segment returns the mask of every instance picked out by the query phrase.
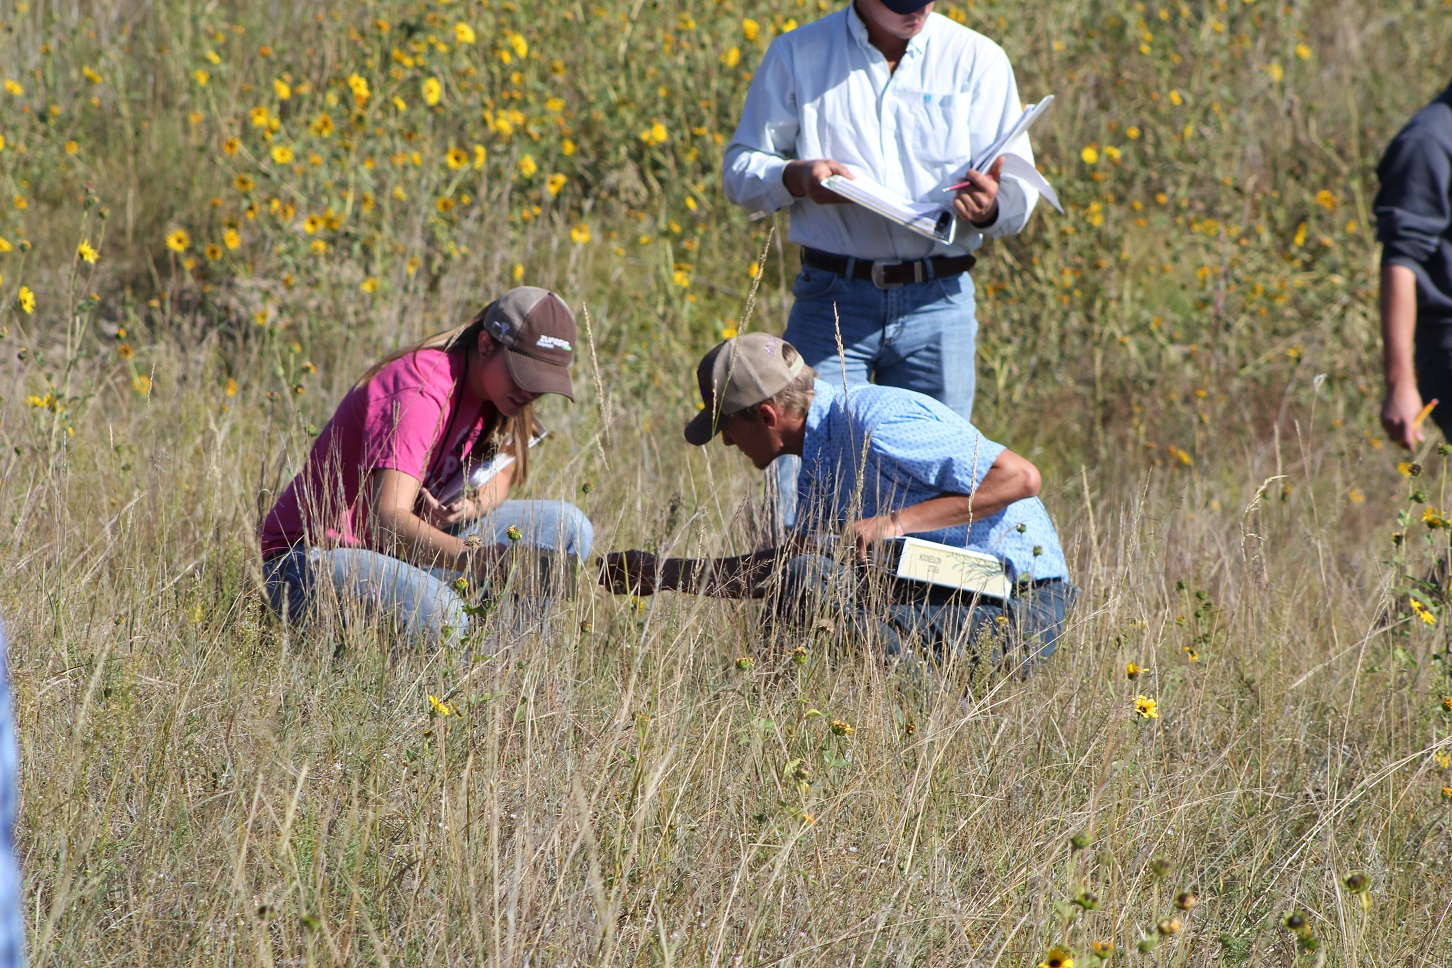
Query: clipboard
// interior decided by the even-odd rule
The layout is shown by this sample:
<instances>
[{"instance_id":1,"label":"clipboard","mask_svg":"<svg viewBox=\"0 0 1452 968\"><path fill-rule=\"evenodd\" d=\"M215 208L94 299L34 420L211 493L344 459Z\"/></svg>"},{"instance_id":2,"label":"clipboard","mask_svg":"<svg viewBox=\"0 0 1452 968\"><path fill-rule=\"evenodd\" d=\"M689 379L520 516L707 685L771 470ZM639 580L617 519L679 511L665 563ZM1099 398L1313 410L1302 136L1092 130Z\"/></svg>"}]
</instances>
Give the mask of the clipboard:
<instances>
[{"instance_id":1,"label":"clipboard","mask_svg":"<svg viewBox=\"0 0 1452 968\"><path fill-rule=\"evenodd\" d=\"M940 202L916 202L877 183L867 176L854 170L854 178L849 178L839 175L831 175L821 181L823 187L877 214L922 236L944 244L951 244L955 237L957 220L952 211Z\"/></svg>"}]
</instances>

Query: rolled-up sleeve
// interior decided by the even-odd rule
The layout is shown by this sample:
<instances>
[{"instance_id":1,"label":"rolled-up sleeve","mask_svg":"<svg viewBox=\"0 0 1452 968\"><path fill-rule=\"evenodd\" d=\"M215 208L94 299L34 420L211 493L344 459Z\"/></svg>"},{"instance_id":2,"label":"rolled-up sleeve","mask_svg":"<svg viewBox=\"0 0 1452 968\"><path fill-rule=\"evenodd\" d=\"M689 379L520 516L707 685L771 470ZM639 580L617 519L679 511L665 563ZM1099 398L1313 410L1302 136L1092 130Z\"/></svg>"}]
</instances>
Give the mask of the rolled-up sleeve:
<instances>
[{"instance_id":1,"label":"rolled-up sleeve","mask_svg":"<svg viewBox=\"0 0 1452 968\"><path fill-rule=\"evenodd\" d=\"M794 157L799 122L797 101L787 46L779 39L771 44L749 88L741 120L723 159L723 187L728 200L751 211L773 212L790 206L795 200L782 181L783 170Z\"/></svg>"},{"instance_id":2,"label":"rolled-up sleeve","mask_svg":"<svg viewBox=\"0 0 1452 968\"><path fill-rule=\"evenodd\" d=\"M1442 243L1452 222L1452 160L1446 148L1430 137L1405 135L1393 141L1378 167L1381 186L1374 202L1378 241L1383 245L1382 264L1404 264L1416 270L1431 257Z\"/></svg>"},{"instance_id":3,"label":"rolled-up sleeve","mask_svg":"<svg viewBox=\"0 0 1452 968\"><path fill-rule=\"evenodd\" d=\"M911 485L914 489L939 494L973 494L982 482L992 464L1005 448L985 437L969 424L965 435L963 425L935 419L930 412L903 410L875 421L870 441L873 456L887 478L896 478L900 485Z\"/></svg>"},{"instance_id":4,"label":"rolled-up sleeve","mask_svg":"<svg viewBox=\"0 0 1452 968\"><path fill-rule=\"evenodd\" d=\"M985 70L977 77L969 124L971 143L976 146L987 147L1012 128L1024 112L1012 66L1001 48L994 47L994 56ZM1000 182L997 198L1000 213L993 225L979 230L987 237L994 238L1018 234L1025 227L1039 197L1038 191L1014 176L1004 176ZM1006 146L1006 151L1016 154L1033 164L1034 156L1028 136L1026 132Z\"/></svg>"}]
</instances>

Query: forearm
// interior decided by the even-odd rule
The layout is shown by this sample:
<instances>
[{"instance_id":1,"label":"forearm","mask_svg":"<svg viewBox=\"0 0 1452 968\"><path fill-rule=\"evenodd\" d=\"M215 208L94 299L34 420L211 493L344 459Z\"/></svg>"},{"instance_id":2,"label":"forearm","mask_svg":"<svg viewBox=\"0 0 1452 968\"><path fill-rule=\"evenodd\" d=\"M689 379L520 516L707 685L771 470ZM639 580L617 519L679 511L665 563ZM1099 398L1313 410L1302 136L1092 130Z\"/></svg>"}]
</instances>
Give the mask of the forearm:
<instances>
[{"instance_id":1,"label":"forearm","mask_svg":"<svg viewBox=\"0 0 1452 968\"><path fill-rule=\"evenodd\" d=\"M1416 325L1416 276L1409 267L1398 264L1384 264L1381 269L1379 304L1383 345L1383 369L1386 386L1390 389L1402 385L1413 385L1415 381L1414 358L1414 341Z\"/></svg>"},{"instance_id":2,"label":"forearm","mask_svg":"<svg viewBox=\"0 0 1452 968\"><path fill-rule=\"evenodd\" d=\"M706 595L719 598L736 599L761 597L761 588L774 570L781 555L781 549L773 548L733 557L698 559L673 558L663 561L659 588Z\"/></svg>"},{"instance_id":3,"label":"forearm","mask_svg":"<svg viewBox=\"0 0 1452 968\"><path fill-rule=\"evenodd\" d=\"M439 567L462 572L472 572L472 558L478 551L463 540L436 528L413 513L378 514L372 530L372 549L426 567Z\"/></svg>"}]
</instances>

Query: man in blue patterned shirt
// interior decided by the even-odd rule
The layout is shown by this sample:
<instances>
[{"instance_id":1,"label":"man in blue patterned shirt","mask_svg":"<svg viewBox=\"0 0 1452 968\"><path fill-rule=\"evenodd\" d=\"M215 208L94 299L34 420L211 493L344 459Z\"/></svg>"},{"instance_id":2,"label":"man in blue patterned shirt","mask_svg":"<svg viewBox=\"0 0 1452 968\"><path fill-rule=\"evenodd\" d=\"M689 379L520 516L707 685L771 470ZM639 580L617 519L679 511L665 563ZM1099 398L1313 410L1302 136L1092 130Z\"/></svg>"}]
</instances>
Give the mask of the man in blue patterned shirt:
<instances>
[{"instance_id":1,"label":"man in blue patterned shirt","mask_svg":"<svg viewBox=\"0 0 1452 968\"><path fill-rule=\"evenodd\" d=\"M1033 463L992 441L940 402L911 390L871 385L840 389L820 380L790 344L763 332L726 340L706 354L697 372L704 407L684 429L687 442L703 446L718 433L762 470L783 453L803 458L798 487L799 516L795 533L780 546L742 556L712 559L663 559L637 550L607 556L601 582L619 592L687 591L732 598L771 596L780 616L802 623L831 608L857 631L896 655L915 641L940 652L971 647L989 632L996 658L1012 663L1051 655L1074 592L1056 532L1039 497L1040 477ZM1000 559L1014 591L1008 601L974 598L965 593L894 580L873 583L871 570L863 567L882 540L907 535L985 553ZM855 553L845 561L831 555L826 535L852 540Z\"/></svg>"}]
</instances>

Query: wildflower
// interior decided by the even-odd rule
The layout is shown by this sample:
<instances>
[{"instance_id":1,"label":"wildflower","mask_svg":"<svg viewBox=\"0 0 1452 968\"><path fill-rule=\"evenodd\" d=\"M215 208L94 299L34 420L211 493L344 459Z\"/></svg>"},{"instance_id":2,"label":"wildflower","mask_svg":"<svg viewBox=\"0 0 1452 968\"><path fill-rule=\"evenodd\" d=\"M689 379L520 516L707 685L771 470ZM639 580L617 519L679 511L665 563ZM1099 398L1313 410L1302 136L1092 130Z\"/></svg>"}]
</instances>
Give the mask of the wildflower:
<instances>
[{"instance_id":1,"label":"wildflower","mask_svg":"<svg viewBox=\"0 0 1452 968\"><path fill-rule=\"evenodd\" d=\"M449 168L453 170L457 170L466 166L469 162L469 156L461 149L454 147L449 150L446 155L446 163Z\"/></svg>"},{"instance_id":2,"label":"wildflower","mask_svg":"<svg viewBox=\"0 0 1452 968\"><path fill-rule=\"evenodd\" d=\"M1297 44L1294 50L1298 59L1305 60L1310 59L1312 52L1311 48L1303 42Z\"/></svg>"},{"instance_id":3,"label":"wildflower","mask_svg":"<svg viewBox=\"0 0 1452 968\"><path fill-rule=\"evenodd\" d=\"M1274 82L1279 83L1283 81L1285 72L1281 64L1274 62L1266 66L1265 70Z\"/></svg>"},{"instance_id":4,"label":"wildflower","mask_svg":"<svg viewBox=\"0 0 1452 968\"><path fill-rule=\"evenodd\" d=\"M335 129L334 122L328 113L321 113L310 123L309 128L314 135L324 138L329 137Z\"/></svg>"},{"instance_id":5,"label":"wildflower","mask_svg":"<svg viewBox=\"0 0 1452 968\"><path fill-rule=\"evenodd\" d=\"M550 175L546 182L546 189L549 195L554 196L558 195L563 188L567 181L566 176L560 173Z\"/></svg>"},{"instance_id":6,"label":"wildflower","mask_svg":"<svg viewBox=\"0 0 1452 968\"><path fill-rule=\"evenodd\" d=\"M209 73L204 70L198 69L193 72L194 79L198 87L205 87L209 81Z\"/></svg>"},{"instance_id":7,"label":"wildflower","mask_svg":"<svg viewBox=\"0 0 1452 968\"><path fill-rule=\"evenodd\" d=\"M1093 941L1090 946L1091 953L1096 959L1105 960L1113 956L1115 950L1115 946L1112 942L1106 941Z\"/></svg>"},{"instance_id":8,"label":"wildflower","mask_svg":"<svg viewBox=\"0 0 1452 968\"><path fill-rule=\"evenodd\" d=\"M1446 770L1452 767L1452 754L1445 750L1438 750L1434 755L1433 759L1439 769Z\"/></svg>"},{"instance_id":9,"label":"wildflower","mask_svg":"<svg viewBox=\"0 0 1452 968\"><path fill-rule=\"evenodd\" d=\"M1335 195L1330 190L1322 189L1316 193L1315 199L1316 203L1329 211L1337 207L1338 201Z\"/></svg>"},{"instance_id":10,"label":"wildflower","mask_svg":"<svg viewBox=\"0 0 1452 968\"><path fill-rule=\"evenodd\" d=\"M1168 96L1171 103L1176 106L1180 106L1184 104L1184 99L1180 91L1176 89L1170 91Z\"/></svg>"},{"instance_id":11,"label":"wildflower","mask_svg":"<svg viewBox=\"0 0 1452 968\"><path fill-rule=\"evenodd\" d=\"M77 142L73 140L65 142L64 149L66 154L74 156L79 153L79 146Z\"/></svg>"},{"instance_id":12,"label":"wildflower","mask_svg":"<svg viewBox=\"0 0 1452 968\"><path fill-rule=\"evenodd\" d=\"M251 192L255 187L255 180L249 175L245 173L240 173L234 179L234 187L241 192Z\"/></svg>"},{"instance_id":13,"label":"wildflower","mask_svg":"<svg viewBox=\"0 0 1452 968\"><path fill-rule=\"evenodd\" d=\"M439 104L442 96L442 86L438 79L430 77L424 81L422 87L422 96L426 104L430 106L435 106Z\"/></svg>"},{"instance_id":14,"label":"wildflower","mask_svg":"<svg viewBox=\"0 0 1452 968\"><path fill-rule=\"evenodd\" d=\"M278 99L284 101L290 99L292 95L292 88L287 82L280 78L275 78L273 82L274 92Z\"/></svg>"},{"instance_id":15,"label":"wildflower","mask_svg":"<svg viewBox=\"0 0 1452 968\"><path fill-rule=\"evenodd\" d=\"M748 671L754 666L754 661L751 657L743 655L736 658L734 664L736 669L743 672Z\"/></svg>"},{"instance_id":16,"label":"wildflower","mask_svg":"<svg viewBox=\"0 0 1452 968\"><path fill-rule=\"evenodd\" d=\"M520 175L525 178L531 178L538 172L538 165L531 154L526 154L519 159L517 164L517 168Z\"/></svg>"},{"instance_id":17,"label":"wildflower","mask_svg":"<svg viewBox=\"0 0 1452 968\"><path fill-rule=\"evenodd\" d=\"M1165 936L1171 936L1178 933L1182 928L1182 922L1177 918L1164 918L1157 923L1156 929L1159 934Z\"/></svg>"},{"instance_id":18,"label":"wildflower","mask_svg":"<svg viewBox=\"0 0 1452 968\"><path fill-rule=\"evenodd\" d=\"M1437 508L1429 505L1424 510L1422 517L1422 521L1427 524L1429 528L1434 530L1444 528L1452 527L1452 522Z\"/></svg>"},{"instance_id":19,"label":"wildflower","mask_svg":"<svg viewBox=\"0 0 1452 968\"><path fill-rule=\"evenodd\" d=\"M5 90L10 94L14 96L21 96L24 92L23 87L17 82L12 79L7 79L4 83Z\"/></svg>"},{"instance_id":20,"label":"wildflower","mask_svg":"<svg viewBox=\"0 0 1452 968\"><path fill-rule=\"evenodd\" d=\"M235 379L229 377L224 385L224 393L230 398L235 396L238 390L238 385Z\"/></svg>"},{"instance_id":21,"label":"wildflower","mask_svg":"<svg viewBox=\"0 0 1452 968\"><path fill-rule=\"evenodd\" d=\"M28 208L28 201L22 196L17 194L13 198L13 204L16 209L23 210Z\"/></svg>"},{"instance_id":22,"label":"wildflower","mask_svg":"<svg viewBox=\"0 0 1452 968\"><path fill-rule=\"evenodd\" d=\"M564 138L561 143L561 151L564 156L572 156L577 150L575 143L570 138Z\"/></svg>"},{"instance_id":23,"label":"wildflower","mask_svg":"<svg viewBox=\"0 0 1452 968\"><path fill-rule=\"evenodd\" d=\"M652 146L661 144L668 140L668 132L663 123L656 121L647 129L640 132L638 137L646 144Z\"/></svg>"},{"instance_id":24,"label":"wildflower","mask_svg":"<svg viewBox=\"0 0 1452 968\"><path fill-rule=\"evenodd\" d=\"M514 52L518 57L523 58L527 56L529 48L526 39L521 35L517 33L511 33L509 37L509 42Z\"/></svg>"},{"instance_id":25,"label":"wildflower","mask_svg":"<svg viewBox=\"0 0 1452 968\"><path fill-rule=\"evenodd\" d=\"M1145 673L1145 668L1133 662L1131 662L1126 665L1125 673L1130 680L1136 680L1141 674Z\"/></svg>"},{"instance_id":26,"label":"wildflower","mask_svg":"<svg viewBox=\"0 0 1452 968\"><path fill-rule=\"evenodd\" d=\"M223 244L227 250L235 250L239 248L241 243L240 234L234 229L226 229L223 234Z\"/></svg>"},{"instance_id":27,"label":"wildflower","mask_svg":"<svg viewBox=\"0 0 1452 968\"><path fill-rule=\"evenodd\" d=\"M1435 625L1437 620L1435 614L1418 600L1415 598L1411 598L1410 603L1412 610L1419 619L1425 624L1430 626Z\"/></svg>"},{"instance_id":28,"label":"wildflower","mask_svg":"<svg viewBox=\"0 0 1452 968\"><path fill-rule=\"evenodd\" d=\"M271 150L271 157L276 164L283 165L290 164L294 159L294 152L290 147L283 145L276 145Z\"/></svg>"},{"instance_id":29,"label":"wildflower","mask_svg":"<svg viewBox=\"0 0 1452 968\"><path fill-rule=\"evenodd\" d=\"M1192 890L1187 890L1177 895L1175 901L1176 906L1179 910L1187 912L1191 911L1199 902L1198 895Z\"/></svg>"},{"instance_id":30,"label":"wildflower","mask_svg":"<svg viewBox=\"0 0 1452 968\"><path fill-rule=\"evenodd\" d=\"M806 649L800 646L793 649L791 656L791 662L795 665L802 665L807 661L808 654Z\"/></svg>"},{"instance_id":31,"label":"wildflower","mask_svg":"<svg viewBox=\"0 0 1452 968\"><path fill-rule=\"evenodd\" d=\"M372 294L377 291L379 287L379 280L375 277L370 276L364 279L360 286L361 291Z\"/></svg>"},{"instance_id":32,"label":"wildflower","mask_svg":"<svg viewBox=\"0 0 1452 968\"><path fill-rule=\"evenodd\" d=\"M1452 799L1452 786L1444 786L1441 791L1444 798Z\"/></svg>"},{"instance_id":33,"label":"wildflower","mask_svg":"<svg viewBox=\"0 0 1452 968\"><path fill-rule=\"evenodd\" d=\"M28 315L33 314L36 303L35 295L29 287L22 285L18 291L17 298L18 304L21 310Z\"/></svg>"},{"instance_id":34,"label":"wildflower","mask_svg":"<svg viewBox=\"0 0 1452 968\"><path fill-rule=\"evenodd\" d=\"M310 244L309 248L312 253L318 255L325 254L328 250L328 244L325 240L319 239L314 239Z\"/></svg>"},{"instance_id":35,"label":"wildflower","mask_svg":"<svg viewBox=\"0 0 1452 968\"><path fill-rule=\"evenodd\" d=\"M577 244L586 244L592 239L590 227L586 224L580 224L573 227L570 232L570 236L572 241Z\"/></svg>"},{"instance_id":36,"label":"wildflower","mask_svg":"<svg viewBox=\"0 0 1452 968\"><path fill-rule=\"evenodd\" d=\"M430 694L428 697L430 705L430 715L446 716L454 715L454 711L444 702L435 696Z\"/></svg>"},{"instance_id":37,"label":"wildflower","mask_svg":"<svg viewBox=\"0 0 1452 968\"><path fill-rule=\"evenodd\" d=\"M152 388L152 382L149 376L142 374L137 374L132 381L132 385L135 392L143 396L149 396Z\"/></svg>"},{"instance_id":38,"label":"wildflower","mask_svg":"<svg viewBox=\"0 0 1452 968\"><path fill-rule=\"evenodd\" d=\"M1142 695L1137 695L1133 702L1135 712L1142 719L1148 719L1159 718L1159 715L1156 700Z\"/></svg>"},{"instance_id":39,"label":"wildflower","mask_svg":"<svg viewBox=\"0 0 1452 968\"><path fill-rule=\"evenodd\" d=\"M514 282L518 283L523 279L525 272L524 267L522 263L515 263L511 270L511 277Z\"/></svg>"},{"instance_id":40,"label":"wildflower","mask_svg":"<svg viewBox=\"0 0 1452 968\"><path fill-rule=\"evenodd\" d=\"M98 250L91 245L88 240L82 240L78 246L77 251L77 255L88 264L96 264L99 255Z\"/></svg>"},{"instance_id":41,"label":"wildflower","mask_svg":"<svg viewBox=\"0 0 1452 968\"><path fill-rule=\"evenodd\" d=\"M1099 153L1096 146L1092 145L1087 145L1081 151L1080 156L1083 162L1088 165L1095 165L1099 160Z\"/></svg>"},{"instance_id":42,"label":"wildflower","mask_svg":"<svg viewBox=\"0 0 1452 968\"><path fill-rule=\"evenodd\" d=\"M442 197L436 200L436 208L441 214L445 214L452 210L455 204L454 200L446 197Z\"/></svg>"},{"instance_id":43,"label":"wildflower","mask_svg":"<svg viewBox=\"0 0 1452 968\"><path fill-rule=\"evenodd\" d=\"M760 26L758 22L751 18L744 18L741 23L744 36L747 41L753 42L758 39L760 31Z\"/></svg>"},{"instance_id":44,"label":"wildflower","mask_svg":"<svg viewBox=\"0 0 1452 968\"><path fill-rule=\"evenodd\" d=\"M522 532L516 525L510 525L506 531L506 536L512 544L521 540L523 536Z\"/></svg>"},{"instance_id":45,"label":"wildflower","mask_svg":"<svg viewBox=\"0 0 1452 968\"><path fill-rule=\"evenodd\" d=\"M221 247L213 243L206 246L204 250L204 255L208 261L217 261L221 259L223 254Z\"/></svg>"},{"instance_id":46,"label":"wildflower","mask_svg":"<svg viewBox=\"0 0 1452 968\"><path fill-rule=\"evenodd\" d=\"M837 736L848 736L855 733L855 729L849 722L840 720L833 720L830 724L830 729L833 734Z\"/></svg>"},{"instance_id":47,"label":"wildflower","mask_svg":"<svg viewBox=\"0 0 1452 968\"><path fill-rule=\"evenodd\" d=\"M734 69L739 65L741 58L741 53L739 47L733 46L721 55L721 63L729 69Z\"/></svg>"},{"instance_id":48,"label":"wildflower","mask_svg":"<svg viewBox=\"0 0 1452 968\"><path fill-rule=\"evenodd\" d=\"M1343 883L1350 892L1354 894L1364 894L1369 890L1370 884L1369 878L1364 873L1357 873L1347 876Z\"/></svg>"},{"instance_id":49,"label":"wildflower","mask_svg":"<svg viewBox=\"0 0 1452 968\"><path fill-rule=\"evenodd\" d=\"M364 107L371 96L368 80L357 73L352 73L347 80L348 85L354 97L355 104L360 107Z\"/></svg>"},{"instance_id":50,"label":"wildflower","mask_svg":"<svg viewBox=\"0 0 1452 968\"><path fill-rule=\"evenodd\" d=\"M1444 696L1442 698L1442 705L1445 710L1452 711L1452 696Z\"/></svg>"},{"instance_id":51,"label":"wildflower","mask_svg":"<svg viewBox=\"0 0 1452 968\"><path fill-rule=\"evenodd\" d=\"M128 361L134 357L134 350L128 343L122 343L117 346L117 354L120 359Z\"/></svg>"},{"instance_id":52,"label":"wildflower","mask_svg":"<svg viewBox=\"0 0 1452 968\"><path fill-rule=\"evenodd\" d=\"M91 84L100 84L102 81L102 76L87 65L82 67L82 74Z\"/></svg>"},{"instance_id":53,"label":"wildflower","mask_svg":"<svg viewBox=\"0 0 1452 968\"><path fill-rule=\"evenodd\" d=\"M1415 477L1421 473L1422 468L1418 463L1407 461L1402 461L1397 464L1397 470L1402 476Z\"/></svg>"},{"instance_id":54,"label":"wildflower","mask_svg":"<svg viewBox=\"0 0 1452 968\"><path fill-rule=\"evenodd\" d=\"M476 36L474 30L467 24L460 22L455 24L454 33L456 41L461 44L473 44L476 40Z\"/></svg>"},{"instance_id":55,"label":"wildflower","mask_svg":"<svg viewBox=\"0 0 1452 968\"><path fill-rule=\"evenodd\" d=\"M303 230L306 234L311 235L315 234L323 228L323 222L322 218L316 215L311 215L303 222Z\"/></svg>"},{"instance_id":56,"label":"wildflower","mask_svg":"<svg viewBox=\"0 0 1452 968\"><path fill-rule=\"evenodd\" d=\"M1125 129L1125 134L1128 139L1133 140L1138 140L1142 134L1141 129L1137 126L1131 125Z\"/></svg>"},{"instance_id":57,"label":"wildflower","mask_svg":"<svg viewBox=\"0 0 1452 968\"><path fill-rule=\"evenodd\" d=\"M1065 947L1055 946L1049 950L1045 957L1045 960L1041 962L1039 968L1073 968L1074 962L1071 951Z\"/></svg>"}]
</instances>

